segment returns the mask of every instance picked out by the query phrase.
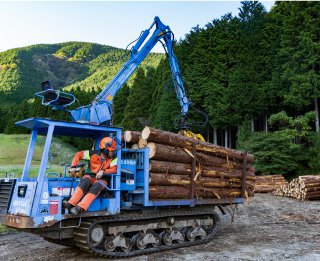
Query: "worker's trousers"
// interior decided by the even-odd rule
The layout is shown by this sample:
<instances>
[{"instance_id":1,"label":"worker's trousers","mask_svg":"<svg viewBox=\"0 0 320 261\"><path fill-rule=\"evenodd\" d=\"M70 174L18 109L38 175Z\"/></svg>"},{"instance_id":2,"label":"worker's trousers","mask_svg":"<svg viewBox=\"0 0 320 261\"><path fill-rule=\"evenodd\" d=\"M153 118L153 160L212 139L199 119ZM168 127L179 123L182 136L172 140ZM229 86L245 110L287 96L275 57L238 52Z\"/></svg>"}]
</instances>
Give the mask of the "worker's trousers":
<instances>
[{"instance_id":1,"label":"worker's trousers","mask_svg":"<svg viewBox=\"0 0 320 261\"><path fill-rule=\"evenodd\" d=\"M102 190L105 189L98 181L98 180L94 178L89 175L85 175L81 180L76 188L74 193L68 202L72 205L74 206L78 205L82 209L86 211ZM106 185L107 185L107 181L100 179L100 182L102 182Z\"/></svg>"}]
</instances>

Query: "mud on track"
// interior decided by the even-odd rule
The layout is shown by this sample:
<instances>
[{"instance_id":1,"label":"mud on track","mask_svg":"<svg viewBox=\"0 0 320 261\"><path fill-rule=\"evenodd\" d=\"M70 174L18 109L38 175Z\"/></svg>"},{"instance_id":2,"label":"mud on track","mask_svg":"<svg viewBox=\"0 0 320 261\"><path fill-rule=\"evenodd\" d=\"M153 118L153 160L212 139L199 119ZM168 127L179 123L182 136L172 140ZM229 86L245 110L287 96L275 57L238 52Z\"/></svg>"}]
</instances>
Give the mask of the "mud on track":
<instances>
[{"instance_id":1,"label":"mud on track","mask_svg":"<svg viewBox=\"0 0 320 261\"><path fill-rule=\"evenodd\" d=\"M247 204L238 207L235 214L235 219L233 223L230 222L230 216L223 218L223 226L215 240L205 245L203 245L145 256L133 258L128 260L226 260L320 260L320 201L308 202L301 202L293 199L264 194L257 194L251 201L249 207ZM76 249L64 247L46 242L40 237L26 233L9 232L9 233L0 235L0 260L102 260L89 255Z\"/></svg>"}]
</instances>

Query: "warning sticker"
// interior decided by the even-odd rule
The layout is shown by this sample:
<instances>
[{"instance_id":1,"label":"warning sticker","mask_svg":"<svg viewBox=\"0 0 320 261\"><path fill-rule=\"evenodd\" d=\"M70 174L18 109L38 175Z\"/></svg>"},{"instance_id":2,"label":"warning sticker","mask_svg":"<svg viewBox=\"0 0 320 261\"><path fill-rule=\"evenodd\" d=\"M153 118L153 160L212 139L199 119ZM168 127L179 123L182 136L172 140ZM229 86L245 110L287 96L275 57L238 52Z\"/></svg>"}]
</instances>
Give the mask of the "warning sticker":
<instances>
[{"instance_id":1,"label":"warning sticker","mask_svg":"<svg viewBox=\"0 0 320 261\"><path fill-rule=\"evenodd\" d=\"M62 195L65 196L69 196L70 192L70 188L63 188L63 192Z\"/></svg>"},{"instance_id":2,"label":"warning sticker","mask_svg":"<svg viewBox=\"0 0 320 261\"><path fill-rule=\"evenodd\" d=\"M50 203L50 215L54 215L58 214L58 200L51 200Z\"/></svg>"},{"instance_id":3,"label":"warning sticker","mask_svg":"<svg viewBox=\"0 0 320 261\"><path fill-rule=\"evenodd\" d=\"M60 196L62 196L63 192L63 188L52 188L52 194Z\"/></svg>"}]
</instances>

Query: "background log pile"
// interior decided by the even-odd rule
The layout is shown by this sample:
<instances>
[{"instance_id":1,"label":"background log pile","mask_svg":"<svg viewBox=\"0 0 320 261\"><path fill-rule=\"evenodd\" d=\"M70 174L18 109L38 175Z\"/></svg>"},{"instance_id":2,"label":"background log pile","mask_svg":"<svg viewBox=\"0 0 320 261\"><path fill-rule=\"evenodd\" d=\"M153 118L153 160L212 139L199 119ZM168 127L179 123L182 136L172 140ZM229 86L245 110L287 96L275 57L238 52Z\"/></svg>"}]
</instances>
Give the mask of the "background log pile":
<instances>
[{"instance_id":1,"label":"background log pile","mask_svg":"<svg viewBox=\"0 0 320 261\"><path fill-rule=\"evenodd\" d=\"M256 176L254 192L257 193L269 193L274 192L282 186L288 185L288 183L282 175L268 175L264 176Z\"/></svg>"},{"instance_id":2,"label":"background log pile","mask_svg":"<svg viewBox=\"0 0 320 261\"><path fill-rule=\"evenodd\" d=\"M140 148L147 146L149 150L150 165L149 169L150 173L150 178L149 183L151 200L162 199L177 199L204 198L227 199L241 196L248 197L253 196L254 183L255 179L255 172L252 166L253 160L253 155L230 149L214 145L210 143L192 139L181 135L156 129L145 127L138 143ZM246 179L242 180L244 169L244 159L246 162ZM242 190L242 181L245 189Z\"/></svg>"},{"instance_id":3,"label":"background log pile","mask_svg":"<svg viewBox=\"0 0 320 261\"><path fill-rule=\"evenodd\" d=\"M316 176L314 175L311 175L307 176L301 176L297 178L292 180L288 185L284 185L279 188L276 192L275 194L281 196L293 197L300 200L320 200L320 175Z\"/></svg>"}]
</instances>

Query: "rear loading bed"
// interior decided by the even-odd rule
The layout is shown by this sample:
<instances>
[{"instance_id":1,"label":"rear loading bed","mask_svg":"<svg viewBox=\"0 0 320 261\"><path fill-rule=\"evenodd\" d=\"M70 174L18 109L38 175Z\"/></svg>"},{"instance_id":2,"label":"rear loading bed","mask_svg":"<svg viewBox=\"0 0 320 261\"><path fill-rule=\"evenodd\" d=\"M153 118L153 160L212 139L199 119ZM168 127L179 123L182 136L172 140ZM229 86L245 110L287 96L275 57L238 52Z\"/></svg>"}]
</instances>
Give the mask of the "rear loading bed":
<instances>
[{"instance_id":1,"label":"rear loading bed","mask_svg":"<svg viewBox=\"0 0 320 261\"><path fill-rule=\"evenodd\" d=\"M236 196L228 197L219 196L219 193L211 193L211 191L206 191L200 195L197 192L197 182L195 179L196 173L183 175L184 179L183 185L172 184L165 186L162 184L154 184L150 174L154 175L149 171L150 167L149 164L150 160L149 155L149 148L135 150L135 149L122 150L122 161L131 160L136 161L136 170L135 185L128 189L129 194L133 204L143 205L144 207L187 206L210 205L220 205L237 204L242 203L246 197L246 171L242 176L241 183L241 187L232 188L233 184L230 184L230 188L225 188L227 190L234 190ZM223 191L223 188L219 188L219 191ZM185 182L187 178L190 182Z\"/></svg>"}]
</instances>

